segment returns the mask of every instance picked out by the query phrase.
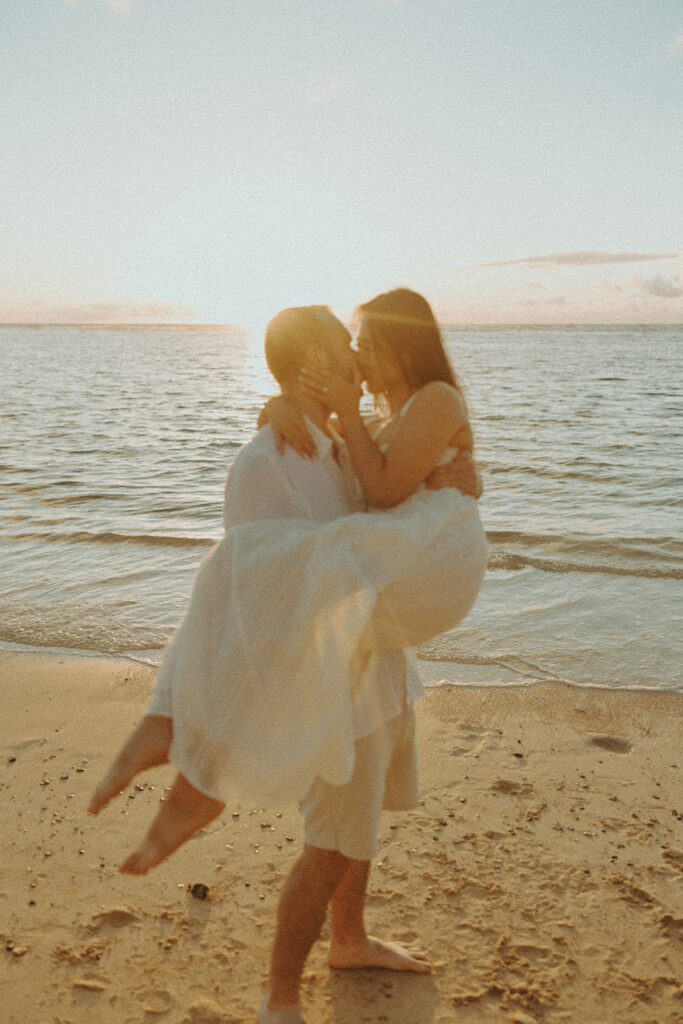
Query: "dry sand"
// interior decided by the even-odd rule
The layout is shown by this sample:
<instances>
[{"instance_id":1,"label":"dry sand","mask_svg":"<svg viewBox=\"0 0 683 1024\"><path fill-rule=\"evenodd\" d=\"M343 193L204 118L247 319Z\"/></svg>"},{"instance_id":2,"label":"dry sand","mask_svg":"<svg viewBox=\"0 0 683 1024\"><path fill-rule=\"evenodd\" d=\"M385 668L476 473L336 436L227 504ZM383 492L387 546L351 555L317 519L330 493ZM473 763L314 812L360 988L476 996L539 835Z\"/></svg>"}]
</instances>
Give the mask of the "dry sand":
<instances>
[{"instance_id":1,"label":"dry sand","mask_svg":"<svg viewBox=\"0 0 683 1024\"><path fill-rule=\"evenodd\" d=\"M670 1024L683 1021L681 874L683 870L683 796L680 783L681 698L675 695L571 690L556 685L529 688L441 689L419 704L422 803L414 813L386 815L368 903L368 919L375 934L421 946L434 961L431 976L332 971L325 966L326 930L312 954L305 977L304 1001L311 1024L458 1024L468 1022L599 1024ZM84 814L90 791L147 702L152 672L132 662L5 653L0 653L0 802L3 826L0 880L0 1020L5 1024L134 1024L223 1024L251 1021L261 996L279 888L301 840L297 811L228 806L221 818L145 879L123 877L115 869L150 820L173 769L153 769L95 820ZM207 899L195 899L187 887L198 882L208 887Z\"/></svg>"}]
</instances>

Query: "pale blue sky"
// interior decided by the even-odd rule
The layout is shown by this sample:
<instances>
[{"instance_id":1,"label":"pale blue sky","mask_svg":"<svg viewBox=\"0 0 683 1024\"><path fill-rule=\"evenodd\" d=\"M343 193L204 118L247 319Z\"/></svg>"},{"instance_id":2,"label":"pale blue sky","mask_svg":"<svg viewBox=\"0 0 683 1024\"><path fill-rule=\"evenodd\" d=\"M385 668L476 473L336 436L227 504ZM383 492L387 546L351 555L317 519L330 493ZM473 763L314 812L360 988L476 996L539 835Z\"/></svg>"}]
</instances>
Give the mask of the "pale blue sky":
<instances>
[{"instance_id":1,"label":"pale blue sky","mask_svg":"<svg viewBox=\"0 0 683 1024\"><path fill-rule=\"evenodd\" d=\"M342 315L378 291L403 283L424 292L445 320L472 322L683 322L683 130L683 6L676 0L34 0L3 0L0 15L0 134L0 320L144 320L261 323L285 304L327 301Z\"/></svg>"}]
</instances>

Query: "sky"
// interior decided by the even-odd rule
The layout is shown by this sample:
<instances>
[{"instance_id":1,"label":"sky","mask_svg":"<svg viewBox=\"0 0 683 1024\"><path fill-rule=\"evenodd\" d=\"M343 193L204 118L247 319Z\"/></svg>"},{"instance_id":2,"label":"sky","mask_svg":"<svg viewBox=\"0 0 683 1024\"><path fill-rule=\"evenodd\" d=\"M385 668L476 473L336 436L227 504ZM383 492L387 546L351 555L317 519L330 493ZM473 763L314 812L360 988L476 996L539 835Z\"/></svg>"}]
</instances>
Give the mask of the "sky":
<instances>
[{"instance_id":1,"label":"sky","mask_svg":"<svg viewBox=\"0 0 683 1024\"><path fill-rule=\"evenodd\" d=\"M261 325L284 305L327 302L342 318L378 292L402 285L422 291L445 323L683 323L683 6L676 0L3 0L0 15L0 322L168 322Z\"/></svg>"}]
</instances>

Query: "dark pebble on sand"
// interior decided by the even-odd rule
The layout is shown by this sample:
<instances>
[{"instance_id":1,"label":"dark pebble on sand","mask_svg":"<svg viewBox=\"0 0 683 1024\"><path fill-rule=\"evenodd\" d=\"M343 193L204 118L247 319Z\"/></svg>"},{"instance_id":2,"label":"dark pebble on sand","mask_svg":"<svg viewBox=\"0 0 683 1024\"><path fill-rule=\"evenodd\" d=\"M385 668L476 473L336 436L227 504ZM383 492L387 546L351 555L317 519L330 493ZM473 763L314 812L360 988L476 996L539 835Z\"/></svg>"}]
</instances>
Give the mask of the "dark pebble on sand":
<instances>
[{"instance_id":1,"label":"dark pebble on sand","mask_svg":"<svg viewBox=\"0 0 683 1024\"><path fill-rule=\"evenodd\" d=\"M190 893L196 899L204 900L207 898L209 891L208 887L204 884L200 883L195 883L189 887Z\"/></svg>"}]
</instances>

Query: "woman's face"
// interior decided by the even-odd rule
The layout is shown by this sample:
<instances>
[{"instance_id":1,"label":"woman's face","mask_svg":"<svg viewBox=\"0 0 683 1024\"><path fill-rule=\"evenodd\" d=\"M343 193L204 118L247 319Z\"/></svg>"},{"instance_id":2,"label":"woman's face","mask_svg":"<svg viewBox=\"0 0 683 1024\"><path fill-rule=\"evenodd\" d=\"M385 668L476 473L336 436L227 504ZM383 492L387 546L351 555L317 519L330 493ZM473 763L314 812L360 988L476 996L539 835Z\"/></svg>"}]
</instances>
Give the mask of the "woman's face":
<instances>
[{"instance_id":1,"label":"woman's face","mask_svg":"<svg viewBox=\"0 0 683 1024\"><path fill-rule=\"evenodd\" d=\"M400 372L391 358L383 349L377 339L373 338L372 331L365 317L361 321L357 338L358 364L369 392L375 395L386 393L396 385Z\"/></svg>"}]
</instances>

